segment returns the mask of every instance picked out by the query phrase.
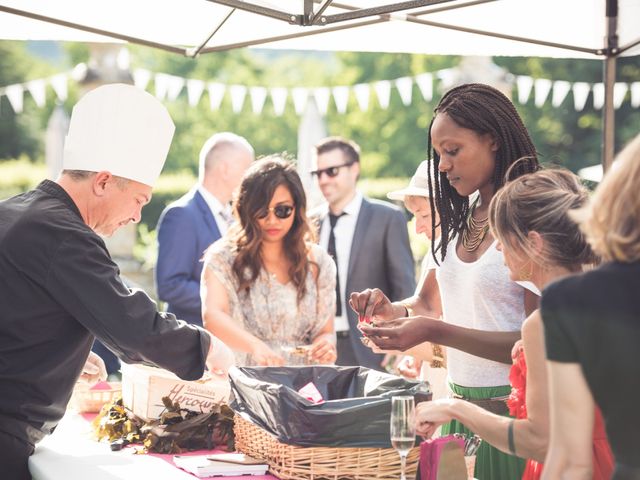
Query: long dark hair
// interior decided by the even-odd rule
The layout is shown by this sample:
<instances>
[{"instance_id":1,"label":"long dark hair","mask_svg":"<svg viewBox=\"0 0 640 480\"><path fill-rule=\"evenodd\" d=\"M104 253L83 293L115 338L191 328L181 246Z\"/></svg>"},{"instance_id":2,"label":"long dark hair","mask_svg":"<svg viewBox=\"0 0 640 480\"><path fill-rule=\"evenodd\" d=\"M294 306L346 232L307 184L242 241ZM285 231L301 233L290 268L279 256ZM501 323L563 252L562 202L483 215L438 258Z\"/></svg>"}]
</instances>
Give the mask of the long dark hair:
<instances>
[{"instance_id":1,"label":"long dark hair","mask_svg":"<svg viewBox=\"0 0 640 480\"><path fill-rule=\"evenodd\" d=\"M439 212L441 233L440 243L436 246L436 216L432 216L432 253L435 260L437 251L441 251L441 260L445 259L448 243L465 228L467 216L469 215L469 197L459 195L451 186L445 174L438 171L440 158L431 144L431 132L434 121L438 113L445 113L459 126L473 131L480 135L489 135L499 144L495 156L495 166L493 181L496 192L504 185L507 170L514 162L524 158L510 173L512 178L539 170L539 165L535 148L525 127L512 102L503 94L495 88L482 84L466 84L451 89L443 96L435 110L428 132L428 141L427 154L429 163L428 173L429 187L432 194L429 199L432 210Z\"/></svg>"},{"instance_id":2,"label":"long dark hair","mask_svg":"<svg viewBox=\"0 0 640 480\"><path fill-rule=\"evenodd\" d=\"M293 165L276 154L254 162L244 175L234 202L234 213L239 222L230 230L229 234L237 253L232 268L239 285L239 290L248 292L252 284L258 277L263 266L261 255L262 233L256 218L267 208L278 186L284 185L291 193L295 207L292 227L284 238L284 252L290 263L289 276L296 287L298 303L306 293L306 280L310 266L308 255L309 248L307 242L313 240L313 234L307 219L306 210L306 198L300 178Z\"/></svg>"}]
</instances>

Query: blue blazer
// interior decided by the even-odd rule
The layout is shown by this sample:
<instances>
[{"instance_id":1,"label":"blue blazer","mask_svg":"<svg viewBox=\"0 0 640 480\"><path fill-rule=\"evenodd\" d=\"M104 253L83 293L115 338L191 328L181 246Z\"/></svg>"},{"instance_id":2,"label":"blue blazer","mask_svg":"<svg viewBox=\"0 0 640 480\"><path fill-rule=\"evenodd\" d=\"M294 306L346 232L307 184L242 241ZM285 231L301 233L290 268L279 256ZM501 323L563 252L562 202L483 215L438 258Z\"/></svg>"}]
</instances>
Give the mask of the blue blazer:
<instances>
[{"instance_id":1,"label":"blue blazer","mask_svg":"<svg viewBox=\"0 0 640 480\"><path fill-rule=\"evenodd\" d=\"M202 319L200 293L200 279L203 266L202 259L204 252L210 245L221 237L220 231L211 210L195 186L189 192L166 208L160 217L157 230L158 248L158 257L155 271L157 292L160 299L168 303L167 310L178 318L193 324L202 325Z\"/></svg>"}]
</instances>

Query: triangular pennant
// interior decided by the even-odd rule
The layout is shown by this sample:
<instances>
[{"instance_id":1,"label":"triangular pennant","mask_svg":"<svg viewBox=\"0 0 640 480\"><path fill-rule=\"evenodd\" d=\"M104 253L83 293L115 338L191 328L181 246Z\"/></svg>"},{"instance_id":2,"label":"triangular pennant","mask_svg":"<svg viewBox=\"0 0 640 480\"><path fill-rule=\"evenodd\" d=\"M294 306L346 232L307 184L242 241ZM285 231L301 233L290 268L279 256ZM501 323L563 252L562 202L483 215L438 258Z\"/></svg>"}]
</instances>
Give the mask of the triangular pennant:
<instances>
[{"instance_id":1,"label":"triangular pennant","mask_svg":"<svg viewBox=\"0 0 640 480\"><path fill-rule=\"evenodd\" d=\"M605 88L604 83L600 82L593 85L593 105L596 110L598 110L602 108L604 104L605 98Z\"/></svg>"},{"instance_id":2,"label":"triangular pennant","mask_svg":"<svg viewBox=\"0 0 640 480\"><path fill-rule=\"evenodd\" d=\"M331 93L329 87L321 87L313 89L313 95L320 114L324 116L327 113L330 96Z\"/></svg>"},{"instance_id":3,"label":"triangular pennant","mask_svg":"<svg viewBox=\"0 0 640 480\"><path fill-rule=\"evenodd\" d=\"M572 90L574 98L574 106L576 111L581 111L584 109L591 87L589 83L583 82L575 82L573 85Z\"/></svg>"},{"instance_id":4,"label":"triangular pennant","mask_svg":"<svg viewBox=\"0 0 640 480\"><path fill-rule=\"evenodd\" d=\"M155 86L155 95L158 100L162 101L166 98L169 87L170 81L170 75L162 73L156 73L154 78Z\"/></svg>"},{"instance_id":5,"label":"triangular pennant","mask_svg":"<svg viewBox=\"0 0 640 480\"><path fill-rule=\"evenodd\" d=\"M629 88L627 83L621 82L614 83L613 101L615 109L619 109L623 102Z\"/></svg>"},{"instance_id":6,"label":"triangular pennant","mask_svg":"<svg viewBox=\"0 0 640 480\"><path fill-rule=\"evenodd\" d=\"M195 79L190 79L186 81L187 88L187 92L189 106L195 107L199 102L205 87L205 83L201 80Z\"/></svg>"},{"instance_id":7,"label":"triangular pennant","mask_svg":"<svg viewBox=\"0 0 640 480\"><path fill-rule=\"evenodd\" d=\"M556 108L560 106L568 94L571 89L571 83L567 81L553 81L552 100L552 106Z\"/></svg>"},{"instance_id":8,"label":"triangular pennant","mask_svg":"<svg viewBox=\"0 0 640 480\"><path fill-rule=\"evenodd\" d=\"M253 113L257 115L261 114L265 103L268 90L264 87L257 87L250 87L249 92L252 108Z\"/></svg>"},{"instance_id":9,"label":"triangular pennant","mask_svg":"<svg viewBox=\"0 0 640 480\"><path fill-rule=\"evenodd\" d=\"M633 82L630 87L631 91L631 103L632 107L636 108L640 107L640 82Z\"/></svg>"},{"instance_id":10,"label":"triangular pennant","mask_svg":"<svg viewBox=\"0 0 640 480\"><path fill-rule=\"evenodd\" d=\"M23 94L24 90L22 84L16 84L5 87L5 93L15 113L21 113L23 110L23 100L24 96Z\"/></svg>"},{"instance_id":11,"label":"triangular pennant","mask_svg":"<svg viewBox=\"0 0 640 480\"><path fill-rule=\"evenodd\" d=\"M275 87L270 90L270 93L274 109L274 111L277 116L281 116L284 111L288 94L288 90L283 87Z\"/></svg>"},{"instance_id":12,"label":"triangular pennant","mask_svg":"<svg viewBox=\"0 0 640 480\"><path fill-rule=\"evenodd\" d=\"M181 92L185 84L185 79L181 77L170 75L168 82L167 97L169 101L175 101Z\"/></svg>"},{"instance_id":13,"label":"triangular pennant","mask_svg":"<svg viewBox=\"0 0 640 480\"><path fill-rule=\"evenodd\" d=\"M425 101L430 102L433 98L433 75L430 73L426 73L418 75L414 78L418 86Z\"/></svg>"},{"instance_id":14,"label":"triangular pennant","mask_svg":"<svg viewBox=\"0 0 640 480\"><path fill-rule=\"evenodd\" d=\"M382 80L384 81L379 81L374 83L374 89L378 98L378 101L382 109L386 109L389 107L391 86L391 82L386 80Z\"/></svg>"},{"instance_id":15,"label":"triangular pennant","mask_svg":"<svg viewBox=\"0 0 640 480\"><path fill-rule=\"evenodd\" d=\"M529 76L516 76L516 83L518 91L518 100L520 104L526 104L529 98L534 82L533 78Z\"/></svg>"},{"instance_id":16,"label":"triangular pennant","mask_svg":"<svg viewBox=\"0 0 640 480\"><path fill-rule=\"evenodd\" d=\"M232 109L235 114L241 112L243 106L247 91L247 87L242 85L230 85L229 89L231 97Z\"/></svg>"},{"instance_id":17,"label":"triangular pennant","mask_svg":"<svg viewBox=\"0 0 640 480\"><path fill-rule=\"evenodd\" d=\"M370 95L370 86L367 84L356 84L353 88L357 103L358 103L360 110L364 112L368 110Z\"/></svg>"},{"instance_id":18,"label":"triangular pennant","mask_svg":"<svg viewBox=\"0 0 640 480\"><path fill-rule=\"evenodd\" d=\"M297 87L292 89L292 95L294 106L295 111L297 115L302 115L306 106L308 99L309 92L308 88L301 87Z\"/></svg>"},{"instance_id":19,"label":"triangular pennant","mask_svg":"<svg viewBox=\"0 0 640 480\"><path fill-rule=\"evenodd\" d=\"M345 86L337 86L332 88L333 97L335 102L338 113L343 114L346 112L348 102L349 92L349 87Z\"/></svg>"},{"instance_id":20,"label":"triangular pennant","mask_svg":"<svg viewBox=\"0 0 640 480\"><path fill-rule=\"evenodd\" d=\"M38 107L41 108L45 105L46 101L46 85L45 80L41 79L36 80L32 80L27 83L27 88L35 102Z\"/></svg>"},{"instance_id":21,"label":"triangular pennant","mask_svg":"<svg viewBox=\"0 0 640 480\"><path fill-rule=\"evenodd\" d=\"M67 74L59 74L50 78L50 82L56 94L59 101L64 102L68 99Z\"/></svg>"},{"instance_id":22,"label":"triangular pennant","mask_svg":"<svg viewBox=\"0 0 640 480\"><path fill-rule=\"evenodd\" d=\"M148 84L151 79L152 73L145 69L135 69L133 75L134 85L138 88L143 89L141 90L146 90Z\"/></svg>"},{"instance_id":23,"label":"triangular pennant","mask_svg":"<svg viewBox=\"0 0 640 480\"><path fill-rule=\"evenodd\" d=\"M539 78L535 80L534 85L535 85L534 102L537 107L540 108L544 105L552 86L552 80Z\"/></svg>"},{"instance_id":24,"label":"triangular pennant","mask_svg":"<svg viewBox=\"0 0 640 480\"><path fill-rule=\"evenodd\" d=\"M413 80L409 77L403 77L395 80L395 84L401 98L402 102L405 106L410 106L412 99Z\"/></svg>"},{"instance_id":25,"label":"triangular pennant","mask_svg":"<svg viewBox=\"0 0 640 480\"><path fill-rule=\"evenodd\" d=\"M215 82L208 83L208 87L210 106L210 110L217 110L219 109L225 93L226 86L223 84Z\"/></svg>"}]
</instances>

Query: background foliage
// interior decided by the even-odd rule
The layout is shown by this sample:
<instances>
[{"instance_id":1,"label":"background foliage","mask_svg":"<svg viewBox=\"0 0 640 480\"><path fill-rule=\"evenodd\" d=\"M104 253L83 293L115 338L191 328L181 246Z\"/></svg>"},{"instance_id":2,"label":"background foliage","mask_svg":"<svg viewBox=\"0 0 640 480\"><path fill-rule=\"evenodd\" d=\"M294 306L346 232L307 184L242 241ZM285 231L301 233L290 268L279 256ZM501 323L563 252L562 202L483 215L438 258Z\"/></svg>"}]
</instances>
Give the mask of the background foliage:
<instances>
[{"instance_id":1,"label":"background foliage","mask_svg":"<svg viewBox=\"0 0 640 480\"><path fill-rule=\"evenodd\" d=\"M242 50L203 55L195 60L146 48L131 46L132 67L228 84L295 87L333 86L386 80L453 67L459 63L460 57L396 54L296 52L277 52L265 50ZM188 190L195 180L198 153L203 142L215 131L233 131L248 138L259 156L285 151L295 154L297 150L297 133L299 117L295 114L290 97L283 116L276 116L269 98L261 115L253 115L248 99L240 114L233 113L228 94L218 111L211 111L206 91L197 107L189 107L184 90L176 101L166 103L177 127L163 175L154 192L153 202L145 208L143 221L147 226L141 237L152 235L158 216L166 204ZM362 148L362 188L373 197L384 198L386 192L404 184L426 154L426 132L434 108L442 93L437 89L432 102L424 102L418 88L414 86L412 105L406 108L393 88L388 110L380 108L373 93L368 112L361 112L353 97L346 114L338 114L332 101L326 119L329 133L354 139ZM516 104L544 161L563 165L574 171L600 162L601 112L594 110L591 96L582 112L575 112L571 92L559 108L552 107L549 101L540 109L533 104L533 94L526 105ZM25 93L25 112L16 116L4 96L0 102L0 160L0 183L0 199L30 188L45 176L43 142L47 121L56 103L53 92L48 88L47 106L42 109L37 108L30 96ZM70 69L89 58L89 47L85 44L47 45L0 41L0 86L40 78ZM558 80L601 82L602 66L601 61L496 57L493 61L513 74ZM640 112L626 101L616 113L616 151L640 130ZM618 81L632 82L640 80L640 65L636 58L619 60ZM82 89L70 83L69 99L63 105L69 114Z\"/></svg>"}]
</instances>

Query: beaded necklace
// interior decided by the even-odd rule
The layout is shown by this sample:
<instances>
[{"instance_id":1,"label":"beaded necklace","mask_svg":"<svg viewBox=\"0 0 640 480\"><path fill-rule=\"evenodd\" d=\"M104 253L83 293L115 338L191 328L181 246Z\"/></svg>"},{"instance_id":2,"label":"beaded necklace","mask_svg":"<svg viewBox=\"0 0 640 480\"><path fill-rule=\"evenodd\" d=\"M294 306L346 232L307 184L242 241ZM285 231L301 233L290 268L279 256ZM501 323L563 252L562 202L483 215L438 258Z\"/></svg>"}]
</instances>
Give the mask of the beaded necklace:
<instances>
[{"instance_id":1,"label":"beaded necklace","mask_svg":"<svg viewBox=\"0 0 640 480\"><path fill-rule=\"evenodd\" d=\"M478 202L479 196L470 209L462 235L462 243L463 247L467 252L471 253L477 250L480 245L481 245L489 230L489 218L487 217L481 220L475 220L473 216Z\"/></svg>"}]
</instances>

